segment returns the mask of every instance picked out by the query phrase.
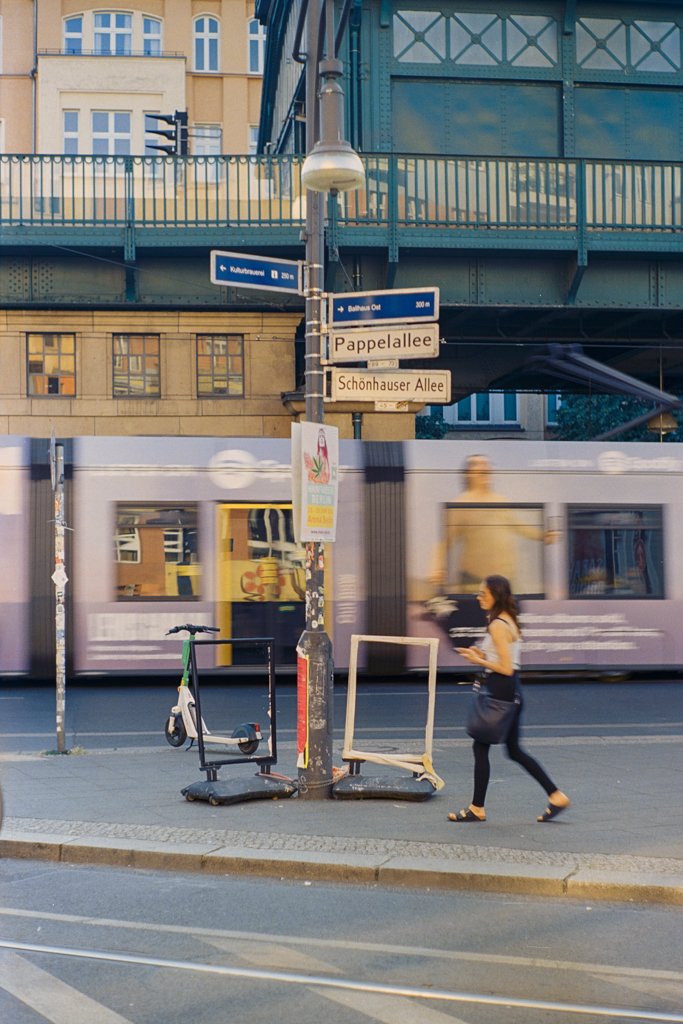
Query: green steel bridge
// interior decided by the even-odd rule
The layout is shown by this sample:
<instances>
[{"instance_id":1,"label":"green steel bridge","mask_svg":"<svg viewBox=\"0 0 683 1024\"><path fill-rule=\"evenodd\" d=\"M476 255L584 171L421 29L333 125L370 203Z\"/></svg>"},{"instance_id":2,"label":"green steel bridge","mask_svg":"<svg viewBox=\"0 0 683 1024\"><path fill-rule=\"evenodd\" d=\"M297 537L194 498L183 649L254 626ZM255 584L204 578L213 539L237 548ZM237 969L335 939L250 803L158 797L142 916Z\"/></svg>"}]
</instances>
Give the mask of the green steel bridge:
<instances>
[{"instance_id":1,"label":"green steel bridge","mask_svg":"<svg viewBox=\"0 0 683 1024\"><path fill-rule=\"evenodd\" d=\"M683 365L678 369L677 340L683 332L683 163L583 159L426 156L365 153L366 185L359 192L328 197L326 236L328 291L345 291L430 285L440 286L443 338L460 347L459 368L464 389L488 386L549 387L523 367L519 349L552 341L581 342L597 357L658 383L659 364L652 353L666 350L669 390L683 377ZM301 185L302 156L284 155L195 157L109 157L5 154L0 156L0 302L6 307L159 307L273 308L273 295L219 288L207 280L210 249L232 249L302 259L305 198ZM277 296L277 308L303 308L302 297ZM494 350L496 369L488 368L487 353ZM463 354L469 346L473 354L468 366Z\"/></svg>"}]
</instances>

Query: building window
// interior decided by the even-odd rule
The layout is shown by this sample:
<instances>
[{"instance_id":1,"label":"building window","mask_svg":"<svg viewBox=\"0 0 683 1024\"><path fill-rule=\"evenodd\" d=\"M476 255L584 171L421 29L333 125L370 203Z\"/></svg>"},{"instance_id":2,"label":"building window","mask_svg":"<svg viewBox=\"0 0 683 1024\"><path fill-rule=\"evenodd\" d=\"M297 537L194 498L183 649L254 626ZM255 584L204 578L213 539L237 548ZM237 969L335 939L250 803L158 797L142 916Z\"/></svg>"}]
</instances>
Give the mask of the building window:
<instances>
[{"instance_id":1,"label":"building window","mask_svg":"<svg viewBox=\"0 0 683 1024\"><path fill-rule=\"evenodd\" d=\"M244 338L240 335L197 335L197 393L200 398L217 396L244 397Z\"/></svg>"},{"instance_id":2,"label":"building window","mask_svg":"<svg viewBox=\"0 0 683 1024\"><path fill-rule=\"evenodd\" d=\"M94 13L94 48L96 53L100 55L130 55L132 48L132 14L112 12Z\"/></svg>"},{"instance_id":3,"label":"building window","mask_svg":"<svg viewBox=\"0 0 683 1024\"><path fill-rule=\"evenodd\" d=\"M63 152L67 155L76 155L79 151L79 111L63 111Z\"/></svg>"},{"instance_id":4,"label":"building window","mask_svg":"<svg viewBox=\"0 0 683 1024\"><path fill-rule=\"evenodd\" d=\"M66 54L81 54L83 41L83 20L81 16L64 19L64 50Z\"/></svg>"},{"instance_id":5,"label":"building window","mask_svg":"<svg viewBox=\"0 0 683 1024\"><path fill-rule=\"evenodd\" d=\"M115 596L120 599L131 598L164 598L187 599L201 595L201 568L198 555L198 515L196 503L171 506L121 504L116 506L113 542L115 569Z\"/></svg>"},{"instance_id":6,"label":"building window","mask_svg":"<svg viewBox=\"0 0 683 1024\"><path fill-rule=\"evenodd\" d=\"M194 70L201 72L217 72L219 68L219 23L216 18L205 16L194 19Z\"/></svg>"},{"instance_id":7,"label":"building window","mask_svg":"<svg viewBox=\"0 0 683 1024\"><path fill-rule=\"evenodd\" d=\"M199 156L217 156L221 154L222 146L222 131L220 125L196 124L193 127L193 154Z\"/></svg>"},{"instance_id":8,"label":"building window","mask_svg":"<svg viewBox=\"0 0 683 1024\"><path fill-rule=\"evenodd\" d=\"M131 116L130 112L114 111L92 111L92 151L94 155L129 155L131 151Z\"/></svg>"},{"instance_id":9,"label":"building window","mask_svg":"<svg viewBox=\"0 0 683 1024\"><path fill-rule=\"evenodd\" d=\"M161 23L159 20L147 17L143 17L143 51L145 56L159 56L161 53Z\"/></svg>"},{"instance_id":10,"label":"building window","mask_svg":"<svg viewBox=\"0 0 683 1024\"><path fill-rule=\"evenodd\" d=\"M263 73L265 58L266 28L255 18L249 20L248 25L248 70L250 74L255 74L262 75Z\"/></svg>"},{"instance_id":11,"label":"building window","mask_svg":"<svg viewBox=\"0 0 683 1024\"><path fill-rule=\"evenodd\" d=\"M249 155L256 155L258 152L259 125L248 125L248 151Z\"/></svg>"},{"instance_id":12,"label":"building window","mask_svg":"<svg viewBox=\"0 0 683 1024\"><path fill-rule=\"evenodd\" d=\"M153 398L160 397L160 339L158 335L117 334L113 336L113 397L130 397Z\"/></svg>"},{"instance_id":13,"label":"building window","mask_svg":"<svg viewBox=\"0 0 683 1024\"><path fill-rule=\"evenodd\" d=\"M469 396L450 406L444 408L444 420L455 425L488 425L517 424L519 420L517 394L513 392L484 392Z\"/></svg>"},{"instance_id":14,"label":"building window","mask_svg":"<svg viewBox=\"0 0 683 1024\"><path fill-rule=\"evenodd\" d=\"M32 333L27 336L28 368L28 396L63 396L72 397L76 394L75 379L75 336L71 334L54 334Z\"/></svg>"},{"instance_id":15,"label":"building window","mask_svg":"<svg viewBox=\"0 0 683 1024\"><path fill-rule=\"evenodd\" d=\"M215 184L219 179L225 163L219 159L222 151L222 130L219 125L195 124L193 128L192 139L192 148L194 156L205 157L204 162L195 164L194 171L197 182L202 181L206 184Z\"/></svg>"}]
</instances>

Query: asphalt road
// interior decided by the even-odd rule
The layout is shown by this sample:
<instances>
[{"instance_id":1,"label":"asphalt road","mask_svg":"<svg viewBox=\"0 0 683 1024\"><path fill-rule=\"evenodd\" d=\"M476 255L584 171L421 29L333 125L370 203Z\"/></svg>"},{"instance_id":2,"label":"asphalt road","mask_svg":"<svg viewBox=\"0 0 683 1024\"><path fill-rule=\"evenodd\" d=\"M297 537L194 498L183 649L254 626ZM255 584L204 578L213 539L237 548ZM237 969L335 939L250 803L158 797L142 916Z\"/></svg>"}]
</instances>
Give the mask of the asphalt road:
<instances>
[{"instance_id":1,"label":"asphalt road","mask_svg":"<svg viewBox=\"0 0 683 1024\"><path fill-rule=\"evenodd\" d=\"M628 736L645 727L654 736L679 732L683 723L683 682L644 681L605 683L546 683L525 685L524 730L529 737L545 735L591 735ZM113 684L104 681L100 684L67 686L65 725L67 747L83 746L89 749L157 746L170 709L177 697L175 686L141 685L131 682ZM396 683L369 683L360 685L357 700L356 735L413 739L424 735L427 701L425 684L412 681ZM56 739L54 687L4 683L0 687L0 748L5 751L34 751L54 748ZM245 721L256 721L267 727L267 690L265 684L209 685L202 687L202 712L209 728L217 732ZM434 736L440 740L462 735L462 725L469 688L451 682L438 684ZM276 724L278 741L294 741L296 725L296 687L289 682L276 688ZM347 687L337 684L334 696L335 736L343 735Z\"/></svg>"},{"instance_id":2,"label":"asphalt road","mask_svg":"<svg viewBox=\"0 0 683 1024\"><path fill-rule=\"evenodd\" d=\"M15 861L0 862L0 1019L6 1024L213 1024L220 1022L297 1024L325 1019L326 1024L518 1024L620 1021L683 1021L683 973L680 962L681 911L665 907L454 893L213 877Z\"/></svg>"}]
</instances>

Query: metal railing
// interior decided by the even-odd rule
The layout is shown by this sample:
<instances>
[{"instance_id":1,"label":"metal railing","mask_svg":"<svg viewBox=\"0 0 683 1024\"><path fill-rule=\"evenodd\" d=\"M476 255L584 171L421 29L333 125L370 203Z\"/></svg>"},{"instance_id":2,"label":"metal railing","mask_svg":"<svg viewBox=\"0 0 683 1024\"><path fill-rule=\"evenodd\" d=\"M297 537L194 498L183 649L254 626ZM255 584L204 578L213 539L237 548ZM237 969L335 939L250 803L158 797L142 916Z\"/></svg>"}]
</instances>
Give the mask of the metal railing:
<instances>
[{"instance_id":1,"label":"metal railing","mask_svg":"<svg viewBox=\"0 0 683 1024\"><path fill-rule=\"evenodd\" d=\"M187 59L187 53L183 51L165 51L159 50L155 52L151 49L135 50L129 49L124 52L118 52L102 49L84 49L76 45L59 48L42 48L37 51L37 56L64 56L69 57L73 56L80 57L84 56L125 58L126 57L141 57L178 58Z\"/></svg>"},{"instance_id":2,"label":"metal railing","mask_svg":"<svg viewBox=\"0 0 683 1024\"><path fill-rule=\"evenodd\" d=\"M415 229L431 232L458 229L475 232L531 231L548 237L549 245L558 234L583 232L670 233L683 230L683 164L590 160L440 157L372 154L364 156L366 183L362 190L339 196L333 214L340 227ZM305 198L301 185L302 156L274 156L132 157L0 155L0 227L62 226L78 228L112 226L143 228L240 226L245 228L301 225L305 219Z\"/></svg>"}]
</instances>

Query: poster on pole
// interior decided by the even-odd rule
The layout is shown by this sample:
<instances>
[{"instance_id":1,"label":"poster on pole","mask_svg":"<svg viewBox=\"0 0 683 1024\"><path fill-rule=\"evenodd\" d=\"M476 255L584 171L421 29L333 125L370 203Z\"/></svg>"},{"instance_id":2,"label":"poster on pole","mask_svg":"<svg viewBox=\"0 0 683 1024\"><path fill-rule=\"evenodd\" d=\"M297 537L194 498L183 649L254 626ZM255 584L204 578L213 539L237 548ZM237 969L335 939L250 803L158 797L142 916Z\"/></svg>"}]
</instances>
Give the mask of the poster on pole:
<instances>
[{"instance_id":1,"label":"poster on pole","mask_svg":"<svg viewBox=\"0 0 683 1024\"><path fill-rule=\"evenodd\" d=\"M338 497L339 443L338 428L323 424L304 422L292 424L292 497L295 538L300 542L312 541L330 542L335 540Z\"/></svg>"}]
</instances>

